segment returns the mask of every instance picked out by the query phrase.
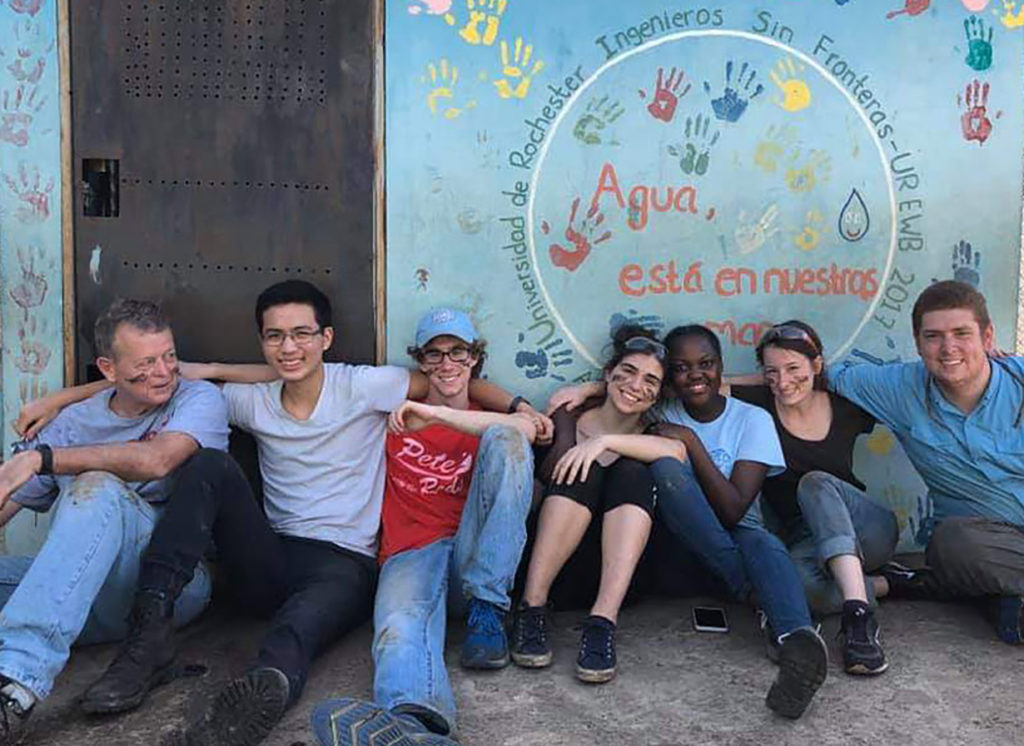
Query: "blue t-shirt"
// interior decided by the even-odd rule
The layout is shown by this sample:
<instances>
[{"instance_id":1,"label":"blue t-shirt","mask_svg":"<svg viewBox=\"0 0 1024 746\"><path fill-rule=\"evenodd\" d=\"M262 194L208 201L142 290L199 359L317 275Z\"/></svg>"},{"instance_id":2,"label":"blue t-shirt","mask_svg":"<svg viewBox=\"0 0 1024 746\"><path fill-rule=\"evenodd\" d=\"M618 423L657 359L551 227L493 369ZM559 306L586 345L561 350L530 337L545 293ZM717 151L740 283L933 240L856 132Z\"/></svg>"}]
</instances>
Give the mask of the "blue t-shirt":
<instances>
[{"instance_id":1,"label":"blue t-shirt","mask_svg":"<svg viewBox=\"0 0 1024 746\"><path fill-rule=\"evenodd\" d=\"M922 362L877 365L848 363L829 366L828 377L833 390L857 404L887 426L898 439L928 488L937 520L950 516L975 515L1024 526L1024 423L1016 422L1024 399L1024 357L1009 357L992 361L992 375L983 397L968 414L948 401L928 374Z\"/></svg>"},{"instance_id":2,"label":"blue t-shirt","mask_svg":"<svg viewBox=\"0 0 1024 746\"><path fill-rule=\"evenodd\" d=\"M55 448L146 441L164 432L177 432L191 436L201 448L227 450L229 433L226 406L218 388L209 382L179 379L178 386L171 398L162 406L138 417L120 417L109 406L114 389L108 389L66 408L42 430L33 443L45 444ZM49 511L59 491L71 483L76 475L36 475L11 496L15 502L37 511ZM148 502L162 502L168 498L172 480L166 477L162 479L128 483L129 487Z\"/></svg>"},{"instance_id":3,"label":"blue t-shirt","mask_svg":"<svg viewBox=\"0 0 1024 746\"><path fill-rule=\"evenodd\" d=\"M735 463L742 460L765 464L768 468L766 476L781 474L785 469L785 461L777 432L770 414L763 409L727 396L725 407L721 415L711 422L700 422L692 418L686 411L681 401L673 399L663 402L653 409L654 420L689 427L699 437L711 459L726 478L730 478ZM740 523L761 525L760 498L758 494Z\"/></svg>"}]
</instances>

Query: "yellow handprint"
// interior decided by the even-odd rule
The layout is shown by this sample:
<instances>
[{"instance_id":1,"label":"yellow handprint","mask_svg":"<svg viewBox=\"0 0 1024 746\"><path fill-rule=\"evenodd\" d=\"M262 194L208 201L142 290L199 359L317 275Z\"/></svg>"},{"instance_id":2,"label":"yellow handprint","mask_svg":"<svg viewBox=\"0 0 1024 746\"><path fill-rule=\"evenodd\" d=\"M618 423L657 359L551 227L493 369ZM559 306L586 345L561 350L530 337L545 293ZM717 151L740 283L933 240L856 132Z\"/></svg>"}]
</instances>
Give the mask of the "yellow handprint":
<instances>
[{"instance_id":1,"label":"yellow handprint","mask_svg":"<svg viewBox=\"0 0 1024 746\"><path fill-rule=\"evenodd\" d=\"M437 65L431 62L427 67L427 76L421 78L421 82L432 87L426 96L427 103L432 115L436 115L441 110L445 119L453 119L461 115L464 111L475 107L476 103L473 99L460 106L455 106L455 87L458 81L458 67L450 65L446 58L442 58Z\"/></svg>"},{"instance_id":2,"label":"yellow handprint","mask_svg":"<svg viewBox=\"0 0 1024 746\"><path fill-rule=\"evenodd\" d=\"M895 438L891 431L882 425L878 425L872 434L865 439L865 444L870 453L875 455L882 456L891 452L896 443Z\"/></svg>"},{"instance_id":3,"label":"yellow handprint","mask_svg":"<svg viewBox=\"0 0 1024 746\"><path fill-rule=\"evenodd\" d=\"M805 225L802 231L794 236L793 241L794 245L799 249L803 251L810 251L815 249L819 245L821 238L821 227L824 222L824 216L819 210L809 210L805 216Z\"/></svg>"},{"instance_id":4,"label":"yellow handprint","mask_svg":"<svg viewBox=\"0 0 1024 746\"><path fill-rule=\"evenodd\" d=\"M791 153L785 176L786 185L791 191L799 193L809 191L819 184L829 181L831 171L831 158L821 150L811 150L809 156L806 161L801 162L799 148Z\"/></svg>"},{"instance_id":5,"label":"yellow handprint","mask_svg":"<svg viewBox=\"0 0 1024 746\"><path fill-rule=\"evenodd\" d=\"M469 44L492 46L497 36L501 17L504 13L507 5L507 0L466 0L466 4L469 11L469 19L465 26L459 31L459 35ZM485 27L481 33L481 26Z\"/></svg>"},{"instance_id":6,"label":"yellow handprint","mask_svg":"<svg viewBox=\"0 0 1024 746\"><path fill-rule=\"evenodd\" d=\"M546 64L541 60L536 61L530 70L530 63L533 53L533 44L525 44L520 36L515 41L513 57L509 60L509 49L507 41L501 40L500 47L504 78L494 81L499 96L504 99L514 98L523 99L528 93L533 77L543 69ZM508 79L518 80L514 88Z\"/></svg>"},{"instance_id":7,"label":"yellow handprint","mask_svg":"<svg viewBox=\"0 0 1024 746\"><path fill-rule=\"evenodd\" d=\"M775 172L780 158L784 155L794 141L796 134L792 127L786 126L777 129L774 125L770 125L765 135L765 139L758 142L755 149L754 160L756 166L766 173Z\"/></svg>"},{"instance_id":8,"label":"yellow handprint","mask_svg":"<svg viewBox=\"0 0 1024 746\"><path fill-rule=\"evenodd\" d=\"M811 92L806 82L798 77L799 72L804 69L802 65L798 65L788 56L779 60L774 70L769 71L769 75L774 84L780 89L783 97L774 99L776 104L788 112L796 112L808 107L811 102Z\"/></svg>"},{"instance_id":9,"label":"yellow handprint","mask_svg":"<svg viewBox=\"0 0 1024 746\"><path fill-rule=\"evenodd\" d=\"M1010 0L1003 0L1002 4L1004 12L1000 17L1001 23L1008 29L1015 29L1024 26L1024 2L1018 11L1017 3Z\"/></svg>"}]
</instances>

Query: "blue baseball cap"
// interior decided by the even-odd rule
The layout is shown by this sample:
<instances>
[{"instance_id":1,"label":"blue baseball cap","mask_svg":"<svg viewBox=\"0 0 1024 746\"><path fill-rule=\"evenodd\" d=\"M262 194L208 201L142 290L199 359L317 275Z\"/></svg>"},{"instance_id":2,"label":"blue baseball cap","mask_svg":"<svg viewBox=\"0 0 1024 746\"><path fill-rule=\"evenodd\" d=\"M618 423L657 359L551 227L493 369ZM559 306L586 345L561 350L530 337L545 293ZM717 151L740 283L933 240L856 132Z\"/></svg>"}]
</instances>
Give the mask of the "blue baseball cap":
<instances>
[{"instance_id":1,"label":"blue baseball cap","mask_svg":"<svg viewBox=\"0 0 1024 746\"><path fill-rule=\"evenodd\" d=\"M474 325L467 314L459 310L448 308L436 308L426 313L418 322L415 338L415 346L421 348L436 337L444 335L454 336L470 344L476 341L478 337Z\"/></svg>"}]
</instances>

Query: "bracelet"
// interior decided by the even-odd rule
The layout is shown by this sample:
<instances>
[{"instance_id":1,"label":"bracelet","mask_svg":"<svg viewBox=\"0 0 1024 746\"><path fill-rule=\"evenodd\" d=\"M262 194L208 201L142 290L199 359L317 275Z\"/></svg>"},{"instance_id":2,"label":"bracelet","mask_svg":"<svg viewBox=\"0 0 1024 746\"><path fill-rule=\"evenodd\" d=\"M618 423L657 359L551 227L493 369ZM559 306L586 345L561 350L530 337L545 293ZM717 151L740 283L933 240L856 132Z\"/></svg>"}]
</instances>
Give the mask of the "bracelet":
<instances>
[{"instance_id":1,"label":"bracelet","mask_svg":"<svg viewBox=\"0 0 1024 746\"><path fill-rule=\"evenodd\" d=\"M40 475L53 475L53 452L50 446L45 444L40 444L35 447L35 449L41 456L41 466L39 472Z\"/></svg>"},{"instance_id":2,"label":"bracelet","mask_svg":"<svg viewBox=\"0 0 1024 746\"><path fill-rule=\"evenodd\" d=\"M529 401L525 398L521 396L515 396L509 404L507 412L510 414L514 414L520 404L524 403L532 407Z\"/></svg>"}]
</instances>

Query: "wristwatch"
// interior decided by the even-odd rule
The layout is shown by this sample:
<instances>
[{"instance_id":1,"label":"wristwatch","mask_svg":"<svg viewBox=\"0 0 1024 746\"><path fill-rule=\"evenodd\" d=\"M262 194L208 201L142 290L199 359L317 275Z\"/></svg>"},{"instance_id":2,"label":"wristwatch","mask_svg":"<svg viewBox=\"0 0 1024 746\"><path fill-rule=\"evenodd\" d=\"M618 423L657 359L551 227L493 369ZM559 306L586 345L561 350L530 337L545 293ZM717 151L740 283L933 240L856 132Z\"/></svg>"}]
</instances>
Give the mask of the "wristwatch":
<instances>
[{"instance_id":1,"label":"wristwatch","mask_svg":"<svg viewBox=\"0 0 1024 746\"><path fill-rule=\"evenodd\" d=\"M35 447L35 449L41 456L41 464L39 472L40 475L53 475L53 452L50 446L45 444L40 444Z\"/></svg>"},{"instance_id":2,"label":"wristwatch","mask_svg":"<svg viewBox=\"0 0 1024 746\"><path fill-rule=\"evenodd\" d=\"M517 396L512 399L509 405L507 410L509 414L514 414L517 410L518 406L523 403L527 404L529 406L533 407L528 400L521 396Z\"/></svg>"}]
</instances>

